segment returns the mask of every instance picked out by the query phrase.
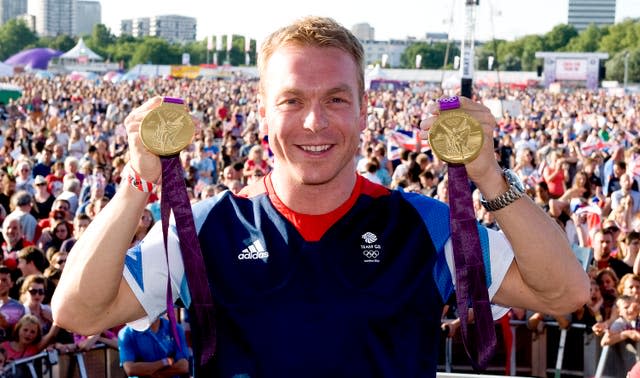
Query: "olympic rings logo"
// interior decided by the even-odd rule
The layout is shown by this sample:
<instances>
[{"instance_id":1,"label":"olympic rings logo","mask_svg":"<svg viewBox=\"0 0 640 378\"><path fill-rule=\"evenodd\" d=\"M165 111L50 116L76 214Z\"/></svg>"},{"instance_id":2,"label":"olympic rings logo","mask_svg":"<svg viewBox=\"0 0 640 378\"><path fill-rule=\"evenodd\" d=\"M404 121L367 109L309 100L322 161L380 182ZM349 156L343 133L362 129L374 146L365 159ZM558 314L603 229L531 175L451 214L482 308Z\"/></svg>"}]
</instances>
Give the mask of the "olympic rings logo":
<instances>
[{"instance_id":1,"label":"olympic rings logo","mask_svg":"<svg viewBox=\"0 0 640 378\"><path fill-rule=\"evenodd\" d=\"M369 259L374 259L378 257L379 255L379 251L371 250L367 250L363 251L363 253L364 256Z\"/></svg>"}]
</instances>

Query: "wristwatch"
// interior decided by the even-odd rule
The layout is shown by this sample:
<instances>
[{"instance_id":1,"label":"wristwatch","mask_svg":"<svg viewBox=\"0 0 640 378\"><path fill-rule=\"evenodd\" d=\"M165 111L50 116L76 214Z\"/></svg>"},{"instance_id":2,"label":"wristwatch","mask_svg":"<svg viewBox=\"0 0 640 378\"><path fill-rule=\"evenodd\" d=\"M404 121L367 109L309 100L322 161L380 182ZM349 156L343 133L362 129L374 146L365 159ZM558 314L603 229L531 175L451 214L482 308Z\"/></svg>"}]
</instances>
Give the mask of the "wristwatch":
<instances>
[{"instance_id":1,"label":"wristwatch","mask_svg":"<svg viewBox=\"0 0 640 378\"><path fill-rule=\"evenodd\" d=\"M510 169L503 169L503 175L510 188L505 192L494 199L489 201L485 200L481 194L480 201L485 209L492 212L499 210L509 205L518 199L524 196L525 190L519 177Z\"/></svg>"}]
</instances>

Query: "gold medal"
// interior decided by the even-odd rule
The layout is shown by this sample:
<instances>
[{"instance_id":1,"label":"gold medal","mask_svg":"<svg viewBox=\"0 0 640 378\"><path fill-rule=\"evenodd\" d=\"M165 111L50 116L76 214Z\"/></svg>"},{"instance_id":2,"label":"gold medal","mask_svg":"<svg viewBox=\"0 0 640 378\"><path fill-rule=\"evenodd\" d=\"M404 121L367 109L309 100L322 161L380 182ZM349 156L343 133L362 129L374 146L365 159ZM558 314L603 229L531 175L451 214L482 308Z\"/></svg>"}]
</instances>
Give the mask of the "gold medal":
<instances>
[{"instance_id":1,"label":"gold medal","mask_svg":"<svg viewBox=\"0 0 640 378\"><path fill-rule=\"evenodd\" d=\"M433 152L442 160L449 163L466 164L475 159L479 154L483 144L484 139L484 135L482 127L479 122L463 111L459 110L448 110L441 113L434 123L429 133L429 141Z\"/></svg>"},{"instance_id":2,"label":"gold medal","mask_svg":"<svg viewBox=\"0 0 640 378\"><path fill-rule=\"evenodd\" d=\"M150 111L143 120L140 127L140 136L143 143L146 148L153 153L159 156L169 156L177 154L188 145L190 144L194 134L195 127L190 115L183 104L164 102L158 107Z\"/></svg>"}]
</instances>

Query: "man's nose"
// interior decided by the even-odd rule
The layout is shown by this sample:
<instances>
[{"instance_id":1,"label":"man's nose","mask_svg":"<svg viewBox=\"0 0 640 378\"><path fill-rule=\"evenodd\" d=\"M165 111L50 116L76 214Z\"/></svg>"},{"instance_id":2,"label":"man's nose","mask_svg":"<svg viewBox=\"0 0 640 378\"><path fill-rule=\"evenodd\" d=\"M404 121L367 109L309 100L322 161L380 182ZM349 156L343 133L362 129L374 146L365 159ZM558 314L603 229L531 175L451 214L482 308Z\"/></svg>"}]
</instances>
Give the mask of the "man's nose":
<instances>
[{"instance_id":1,"label":"man's nose","mask_svg":"<svg viewBox=\"0 0 640 378\"><path fill-rule=\"evenodd\" d=\"M313 132L317 132L323 129L328 127L329 123L326 113L322 106L318 104L313 104L306 113L304 117L303 123L303 127Z\"/></svg>"}]
</instances>

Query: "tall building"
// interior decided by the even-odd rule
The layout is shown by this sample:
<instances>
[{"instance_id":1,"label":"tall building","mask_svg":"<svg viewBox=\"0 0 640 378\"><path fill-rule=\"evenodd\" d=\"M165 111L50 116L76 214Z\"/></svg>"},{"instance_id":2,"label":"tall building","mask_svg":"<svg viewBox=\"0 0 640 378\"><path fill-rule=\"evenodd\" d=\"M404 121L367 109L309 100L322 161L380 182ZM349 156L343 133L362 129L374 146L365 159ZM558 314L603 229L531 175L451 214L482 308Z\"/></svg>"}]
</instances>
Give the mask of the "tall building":
<instances>
[{"instance_id":1,"label":"tall building","mask_svg":"<svg viewBox=\"0 0 640 378\"><path fill-rule=\"evenodd\" d=\"M579 32L585 29L592 23L599 26L611 25L615 23L616 4L616 0L569 0L568 19L568 24L574 26Z\"/></svg>"},{"instance_id":2,"label":"tall building","mask_svg":"<svg viewBox=\"0 0 640 378\"><path fill-rule=\"evenodd\" d=\"M159 37L172 42L187 42L196 40L196 34L197 22L196 18L176 15L165 15L161 16L154 16L150 18L149 35Z\"/></svg>"},{"instance_id":3,"label":"tall building","mask_svg":"<svg viewBox=\"0 0 640 378\"><path fill-rule=\"evenodd\" d=\"M77 0L33 0L32 10L36 20L36 32L41 36L76 35L76 22Z\"/></svg>"},{"instance_id":4,"label":"tall building","mask_svg":"<svg viewBox=\"0 0 640 378\"><path fill-rule=\"evenodd\" d=\"M375 28L370 26L370 24L366 23L359 23L352 26L351 31L359 40L364 41L371 41L375 40Z\"/></svg>"},{"instance_id":5,"label":"tall building","mask_svg":"<svg viewBox=\"0 0 640 378\"><path fill-rule=\"evenodd\" d=\"M0 0L0 25L1 25L12 19L16 18L21 15L27 14L28 6L28 0Z\"/></svg>"},{"instance_id":6,"label":"tall building","mask_svg":"<svg viewBox=\"0 0 640 378\"><path fill-rule=\"evenodd\" d=\"M196 35L197 22L196 18L176 15L164 15L158 16L121 20L121 26L120 33L137 37L154 36L164 39L171 42L184 42L195 41Z\"/></svg>"},{"instance_id":7,"label":"tall building","mask_svg":"<svg viewBox=\"0 0 640 378\"><path fill-rule=\"evenodd\" d=\"M122 35L130 35L136 37L140 37L149 36L150 17L141 17L143 18L138 18L121 20L120 33Z\"/></svg>"},{"instance_id":8,"label":"tall building","mask_svg":"<svg viewBox=\"0 0 640 378\"><path fill-rule=\"evenodd\" d=\"M101 5L99 1L77 0L76 35L82 36L83 35L91 34L95 25L102 23L101 16Z\"/></svg>"}]
</instances>

